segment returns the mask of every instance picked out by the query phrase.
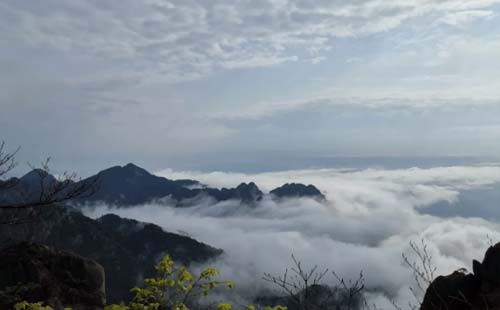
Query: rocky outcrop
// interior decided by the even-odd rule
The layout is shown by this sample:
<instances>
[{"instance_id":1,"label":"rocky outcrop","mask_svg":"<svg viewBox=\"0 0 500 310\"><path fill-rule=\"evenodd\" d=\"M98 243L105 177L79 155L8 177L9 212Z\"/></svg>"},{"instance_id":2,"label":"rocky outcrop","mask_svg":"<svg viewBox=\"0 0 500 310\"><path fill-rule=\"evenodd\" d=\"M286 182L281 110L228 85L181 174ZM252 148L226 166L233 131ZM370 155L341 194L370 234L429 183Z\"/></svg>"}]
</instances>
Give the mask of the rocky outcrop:
<instances>
[{"instance_id":1,"label":"rocky outcrop","mask_svg":"<svg viewBox=\"0 0 500 310\"><path fill-rule=\"evenodd\" d=\"M472 274L467 274L463 271L456 271L447 276L440 276L435 279L427 289L421 309L430 310L452 309L461 310L471 310L469 302L476 299L480 291L480 280Z\"/></svg>"},{"instance_id":2,"label":"rocky outcrop","mask_svg":"<svg viewBox=\"0 0 500 310\"><path fill-rule=\"evenodd\" d=\"M32 243L24 242L3 249L0 253L0 309L10 309L13 303L24 300L31 302L43 301L57 310L70 307L74 310L91 310L102 309L106 303L105 296L105 276L103 267L96 262L66 251L56 250L43 245Z\"/></svg>"},{"instance_id":3,"label":"rocky outcrop","mask_svg":"<svg viewBox=\"0 0 500 310\"><path fill-rule=\"evenodd\" d=\"M297 198L306 197L313 198L319 200L324 200L325 196L313 185L306 185L298 183L287 183L279 187L274 189L269 193L278 198Z\"/></svg>"},{"instance_id":4,"label":"rocky outcrop","mask_svg":"<svg viewBox=\"0 0 500 310\"><path fill-rule=\"evenodd\" d=\"M487 310L500 309L500 242L488 249L482 262L473 261L473 273L467 273L463 270L456 271L448 276L439 276L431 283L426 292L423 302L421 306L421 310L442 310L446 309L461 310Z\"/></svg>"}]
</instances>

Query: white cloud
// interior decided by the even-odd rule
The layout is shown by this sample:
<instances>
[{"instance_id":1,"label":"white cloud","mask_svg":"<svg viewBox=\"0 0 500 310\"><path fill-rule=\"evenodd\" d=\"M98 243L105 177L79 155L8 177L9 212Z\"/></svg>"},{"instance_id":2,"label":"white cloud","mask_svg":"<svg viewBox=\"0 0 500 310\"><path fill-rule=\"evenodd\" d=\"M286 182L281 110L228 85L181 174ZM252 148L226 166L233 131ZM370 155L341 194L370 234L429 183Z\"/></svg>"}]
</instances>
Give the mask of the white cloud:
<instances>
[{"instance_id":1,"label":"white cloud","mask_svg":"<svg viewBox=\"0 0 500 310\"><path fill-rule=\"evenodd\" d=\"M458 167L423 169L381 170L334 170L330 169L316 170L285 171L276 173L244 174L215 172L203 173L164 171L158 174L174 178L195 178L214 186L232 186L243 181L254 181L266 191L285 182L313 183L326 193L329 202L324 204L308 199L289 200L278 204L266 198L255 209L232 201L213 205L202 204L189 208L174 208L152 205L137 208L110 210L123 216L156 223L171 231L181 230L190 233L194 237L225 250L226 254L217 264L223 276L236 280L239 288L247 294L254 294L265 285L259 278L264 272L281 273L290 263L289 256L292 252L307 265L333 268L344 277L355 278L362 268L366 277L368 289L381 290L404 306L410 296L407 286L412 285L412 275L402 262L401 252L409 253L408 241L424 238L428 243L438 274L445 274L462 267L470 268L472 258L480 259L488 245L487 235L494 240L500 240L499 225L477 218L457 218L443 219L419 213L420 208L439 201L456 199L459 191L499 182L500 166L483 167ZM388 301L383 296L373 295L372 299L382 305ZM89 212L94 216L110 211L100 208Z\"/></svg>"},{"instance_id":2,"label":"white cloud","mask_svg":"<svg viewBox=\"0 0 500 310\"><path fill-rule=\"evenodd\" d=\"M461 11L449 14L441 19L439 22L454 26L462 26L468 23L477 19L485 19L490 18L494 16L494 12L487 10L471 10L467 11Z\"/></svg>"},{"instance_id":3,"label":"white cloud","mask_svg":"<svg viewBox=\"0 0 500 310\"><path fill-rule=\"evenodd\" d=\"M0 7L4 22L0 22L3 42L9 44L16 42L38 46L48 46L72 53L77 57L96 57L111 61L128 62L132 60L138 64L131 70L168 76L171 80L181 80L197 78L203 76L219 67L232 68L269 66L297 59L293 51L300 47L317 54L330 49L332 39L339 37L351 37L382 32L394 29L410 19L422 16L431 16L436 20L440 19L449 24L459 25L473 19L490 17L492 13L488 9L498 1L383 1L369 0L352 3L341 1L235 1L150 1L146 2L124 1L118 3L103 1L63 2L52 0L41 4L29 5L13 1L4 2Z\"/></svg>"},{"instance_id":4,"label":"white cloud","mask_svg":"<svg viewBox=\"0 0 500 310\"><path fill-rule=\"evenodd\" d=\"M306 110L313 107L322 106L335 106L345 110L360 108L364 108L367 113L371 111L382 111L401 110L412 111L439 110L446 108L451 110L474 106L487 108L497 106L500 102L493 93L485 92L489 95L481 98L481 92L474 98L461 96L451 91L436 92L432 90L415 91L414 89L375 89L369 88L331 88L302 99L283 101L264 101L236 109L229 107L222 111L215 112L210 115L215 120L257 120L295 111Z\"/></svg>"},{"instance_id":5,"label":"white cloud","mask_svg":"<svg viewBox=\"0 0 500 310\"><path fill-rule=\"evenodd\" d=\"M228 106L223 110L213 113L215 118L234 120L243 119L260 119L293 111L310 108L318 105L359 106L371 109L387 109L398 108L426 110L473 106L498 106L500 93L498 86L500 80L496 73L500 68L495 60L500 51L500 38L497 34L480 36L462 34L456 35L444 34L433 25L419 36L395 37L388 40L387 44L393 44L398 46L385 49L383 53L362 57L348 57L346 63L351 67L340 77L323 78L317 84L326 86L316 88L314 92L305 92L292 98L268 100L264 100L236 108ZM472 16L484 14L477 12L469 12Z\"/></svg>"},{"instance_id":6,"label":"white cloud","mask_svg":"<svg viewBox=\"0 0 500 310\"><path fill-rule=\"evenodd\" d=\"M273 172L253 174L217 172L204 173L198 172L175 171L170 169L158 172L158 175L176 179L196 179L205 184L216 187L236 187L239 183L254 181L265 191L269 191L285 183L296 182L307 184L314 184L319 188L324 190L327 197L332 201L360 201L361 205L373 205L377 202L384 200L391 204L397 201L406 200L400 207L426 206L441 200L453 201L461 190L465 190L500 182L500 167L496 166L456 167L440 167L429 169L416 168L393 170L374 169L360 170L326 169L297 170L281 172ZM350 202L348 208L353 207Z\"/></svg>"},{"instance_id":7,"label":"white cloud","mask_svg":"<svg viewBox=\"0 0 500 310\"><path fill-rule=\"evenodd\" d=\"M296 120L274 124L269 129L247 134L234 121L261 120L269 116L288 117L287 113L314 110L319 105L340 105L333 117L355 113L365 119L389 109L412 112L457 104L464 106L485 103L497 105L500 94L497 56L500 52L498 35L497 0L485 1L453 0L275 1L267 0L213 1L191 0L114 1L104 0L27 2L8 0L0 2L0 65L3 69L0 75L0 129L11 144L21 144L29 154L49 154L73 164L75 155L90 161L97 168L104 157L107 164L124 156L149 162L151 158L183 158L188 153L205 154L214 150L242 152L243 146L254 145L256 149L284 148L281 142L328 153L334 148L345 154L381 154L387 149L383 146L370 148L362 141L354 141L348 146L336 144L328 150L323 141L337 140L335 133L349 132L351 124L344 123L344 130L332 131L324 123L314 121L315 132L305 141L285 134L295 129ZM479 139L489 141L497 138L482 130ZM457 144L439 152L457 153ZM408 138L419 139L416 129ZM476 145L469 143L468 150L477 150ZM479 124L466 123L471 129ZM384 138L393 135L383 131ZM22 158L28 162L38 158ZM446 145L445 136L439 145ZM406 131L400 127L393 132Z\"/></svg>"}]
</instances>

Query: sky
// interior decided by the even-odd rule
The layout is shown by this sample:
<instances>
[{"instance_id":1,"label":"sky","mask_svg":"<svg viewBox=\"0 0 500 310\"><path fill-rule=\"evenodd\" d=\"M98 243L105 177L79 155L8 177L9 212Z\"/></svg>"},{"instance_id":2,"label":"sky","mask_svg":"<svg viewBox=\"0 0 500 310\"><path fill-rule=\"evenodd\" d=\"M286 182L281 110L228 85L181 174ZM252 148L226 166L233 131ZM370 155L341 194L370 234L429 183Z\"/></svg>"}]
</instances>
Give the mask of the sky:
<instances>
[{"instance_id":1,"label":"sky","mask_svg":"<svg viewBox=\"0 0 500 310\"><path fill-rule=\"evenodd\" d=\"M29 1L1 0L0 8L0 139L13 149L20 145L19 162L38 162L50 155L57 167L88 173L115 164L133 162L151 169L170 168L208 170L240 170L266 162L270 171L281 162L333 156L497 156L500 152L500 76L500 15L500 0L243 0L239 1L211 0L143 0Z\"/></svg>"}]
</instances>

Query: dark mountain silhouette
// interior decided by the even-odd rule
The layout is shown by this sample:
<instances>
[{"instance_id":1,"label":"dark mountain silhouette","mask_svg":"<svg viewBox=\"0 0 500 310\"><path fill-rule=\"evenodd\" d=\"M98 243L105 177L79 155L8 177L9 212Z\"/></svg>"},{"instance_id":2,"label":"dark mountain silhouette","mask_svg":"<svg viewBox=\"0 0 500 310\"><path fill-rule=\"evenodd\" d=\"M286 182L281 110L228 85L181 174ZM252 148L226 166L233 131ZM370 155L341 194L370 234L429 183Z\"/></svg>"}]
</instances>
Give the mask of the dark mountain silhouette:
<instances>
[{"instance_id":1,"label":"dark mountain silhouette","mask_svg":"<svg viewBox=\"0 0 500 310\"><path fill-rule=\"evenodd\" d=\"M81 213L77 207L81 205L101 202L119 207L127 207L165 199L177 206L188 206L202 197L208 197L216 202L230 200L237 200L252 206L265 196L255 183L242 183L234 188L210 188L195 180L172 180L154 175L143 169L132 164L107 168L93 176L77 182L70 181L69 185L77 187L83 184L97 184L97 189L92 196L45 208L38 208L36 221L18 225L0 225L0 245L4 247L25 241L48 245L62 250L71 251L94 260L103 266L106 272L106 290L109 303L130 299L130 288L141 283L142 278L153 275L156 262L167 253L175 260L185 265L195 262L204 262L221 255L223 251L197 241L187 236L166 232L159 226L109 214L97 219L90 218ZM58 184L58 179L42 170L34 170L20 178L13 178L2 183L13 185L0 191L0 203L22 201L36 201L42 192ZM278 198L295 197L325 198L315 186L291 183L273 190L271 194ZM7 218L10 212L30 213L29 209L21 210L0 210L0 217Z\"/></svg>"},{"instance_id":2,"label":"dark mountain silhouette","mask_svg":"<svg viewBox=\"0 0 500 310\"><path fill-rule=\"evenodd\" d=\"M20 178L16 178L14 177L2 182L2 191L0 191L0 203L10 203L24 201L36 201L40 196L42 188L47 189L53 186L53 184L57 182L56 178L45 171L41 169L34 169L29 172Z\"/></svg>"},{"instance_id":3,"label":"dark mountain silhouette","mask_svg":"<svg viewBox=\"0 0 500 310\"><path fill-rule=\"evenodd\" d=\"M464 269L460 269L447 276L439 276L433 280L427 289L420 310L448 309L460 310L479 309L499 309L500 303L500 242L495 245L490 246L486 252L482 262L473 259L473 273L469 273Z\"/></svg>"},{"instance_id":4,"label":"dark mountain silhouette","mask_svg":"<svg viewBox=\"0 0 500 310\"><path fill-rule=\"evenodd\" d=\"M102 202L119 206L130 206L142 204L164 198L170 198L181 206L190 205L182 202L198 197L208 196L216 201L238 200L244 203L252 204L261 200L265 196L255 183L242 183L235 188L224 188L220 189L207 187L195 180L173 180L153 175L143 169L132 164L128 164L122 167L118 166L104 170L81 182L91 182L96 179L98 180L99 188L96 194L82 202ZM296 183L288 183L269 192L276 198L291 198L308 197L324 201L325 197L315 186Z\"/></svg>"},{"instance_id":5,"label":"dark mountain silhouette","mask_svg":"<svg viewBox=\"0 0 500 310\"><path fill-rule=\"evenodd\" d=\"M105 302L105 273L103 267L94 261L68 252L55 249L43 245L27 242L23 242L0 250L0 309L14 309L13 305L20 300L35 302L43 301L55 309L70 307L75 310L103 309Z\"/></svg>"},{"instance_id":6,"label":"dark mountain silhouette","mask_svg":"<svg viewBox=\"0 0 500 310\"><path fill-rule=\"evenodd\" d=\"M202 190L201 192L216 199L217 201L221 201L233 199L241 200L243 202L249 203L259 201L262 199L263 195L262 191L257 187L255 183L251 182L249 183L242 183L235 188L229 188L231 189L224 188L220 189L207 188Z\"/></svg>"},{"instance_id":7,"label":"dark mountain silhouette","mask_svg":"<svg viewBox=\"0 0 500 310\"><path fill-rule=\"evenodd\" d=\"M156 176L151 174L144 169L130 163L122 167L118 166L112 167L99 172L99 173L84 180L81 182L93 182L97 179L98 188L95 194L85 201L100 201L119 206L126 206L142 204L168 196L175 200L179 200L193 198L197 193L189 189L185 185L185 181L178 182L161 177Z\"/></svg>"},{"instance_id":8,"label":"dark mountain silhouette","mask_svg":"<svg viewBox=\"0 0 500 310\"><path fill-rule=\"evenodd\" d=\"M101 229L120 238L120 243L124 245L134 253L142 260L148 261L149 266L155 265L159 253L166 251L175 260L184 264L188 264L193 261L200 262L206 261L222 253L222 251L207 246L187 236L166 232L160 227L154 224L144 223L131 219L122 218L114 214L108 214L96 219L101 225Z\"/></svg>"},{"instance_id":9,"label":"dark mountain silhouette","mask_svg":"<svg viewBox=\"0 0 500 310\"><path fill-rule=\"evenodd\" d=\"M246 202L254 202L260 200L263 194L254 183L242 183L237 188L224 189L209 188L197 181L193 180L171 180L163 177L159 177L151 174L145 170L133 164L128 164L122 167L117 166L104 170L82 181L90 183L97 179L98 188L97 192L93 196L82 201L79 203L102 202L119 206L129 206L138 205L161 199L168 198L184 206L181 202L198 197L207 196L212 198L217 201L222 201L234 199Z\"/></svg>"},{"instance_id":10,"label":"dark mountain silhouette","mask_svg":"<svg viewBox=\"0 0 500 310\"><path fill-rule=\"evenodd\" d=\"M73 209L62 207L52 207L42 213L38 221L22 225L0 225L0 244L4 246L23 241L35 242L74 252L78 254L95 260L105 268L106 276L106 290L109 302L117 302L128 299L130 288L141 283L141 277L154 275L153 267L160 258L168 253L175 260L187 265L193 262L203 262L218 256L223 252L214 248L188 237L166 232L158 226L122 218L115 215L106 215L96 220L92 219Z\"/></svg>"},{"instance_id":11,"label":"dark mountain silhouette","mask_svg":"<svg viewBox=\"0 0 500 310\"><path fill-rule=\"evenodd\" d=\"M52 175L42 169L34 169L29 172L20 178L20 182L26 185L26 186L30 186L37 185L40 181L42 178L45 183L49 185L55 183L53 182L57 182L57 179Z\"/></svg>"},{"instance_id":12,"label":"dark mountain silhouette","mask_svg":"<svg viewBox=\"0 0 500 310\"><path fill-rule=\"evenodd\" d=\"M306 185L298 183L287 183L279 187L274 189L269 193L278 198L293 198L308 197L323 200L326 198L315 186L311 185Z\"/></svg>"},{"instance_id":13,"label":"dark mountain silhouette","mask_svg":"<svg viewBox=\"0 0 500 310\"><path fill-rule=\"evenodd\" d=\"M234 188L210 188L195 180L184 179L180 180L173 180L157 176L133 164L130 163L124 166L116 166L103 170L92 176L78 182L72 183L75 187L87 184L96 184L96 190L92 195L71 201L71 205L81 205L102 203L119 207L125 207L139 205L152 202L169 202L169 205L182 206L189 206L203 197L208 197L217 202L231 200L236 200L251 205L261 200L264 194L254 182L242 183ZM18 181L15 187L10 190L4 190L0 192L0 203L13 200L26 199L36 200L39 196L41 185L40 181L43 175L43 186L48 188L57 182L56 178L41 171L34 170L19 179L11 179L12 182ZM288 183L271 191L272 196L279 198L286 198L309 197L320 199L326 198L315 186L295 183Z\"/></svg>"},{"instance_id":14,"label":"dark mountain silhouette","mask_svg":"<svg viewBox=\"0 0 500 310\"><path fill-rule=\"evenodd\" d=\"M177 179L179 180L175 180L175 181L177 184L187 188L194 189L200 189L208 187L198 181L189 179Z\"/></svg>"}]
</instances>

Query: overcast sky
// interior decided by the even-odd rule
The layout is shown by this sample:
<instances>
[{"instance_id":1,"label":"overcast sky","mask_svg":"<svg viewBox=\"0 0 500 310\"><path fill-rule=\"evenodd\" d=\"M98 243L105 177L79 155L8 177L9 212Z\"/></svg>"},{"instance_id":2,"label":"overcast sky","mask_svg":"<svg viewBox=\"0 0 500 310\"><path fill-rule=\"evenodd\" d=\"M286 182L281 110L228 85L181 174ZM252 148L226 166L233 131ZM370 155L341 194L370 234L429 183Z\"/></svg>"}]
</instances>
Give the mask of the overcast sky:
<instances>
[{"instance_id":1,"label":"overcast sky","mask_svg":"<svg viewBox=\"0 0 500 310\"><path fill-rule=\"evenodd\" d=\"M150 168L186 168L209 169L214 165L230 170L249 162L275 158L334 156L376 156L498 155L500 151L500 0L251 0L243 1L205 0L37 1L1 0L0 8L0 137L12 147L21 146L20 160L35 162L52 155L56 166L79 171L87 171L132 161Z\"/></svg>"}]
</instances>

